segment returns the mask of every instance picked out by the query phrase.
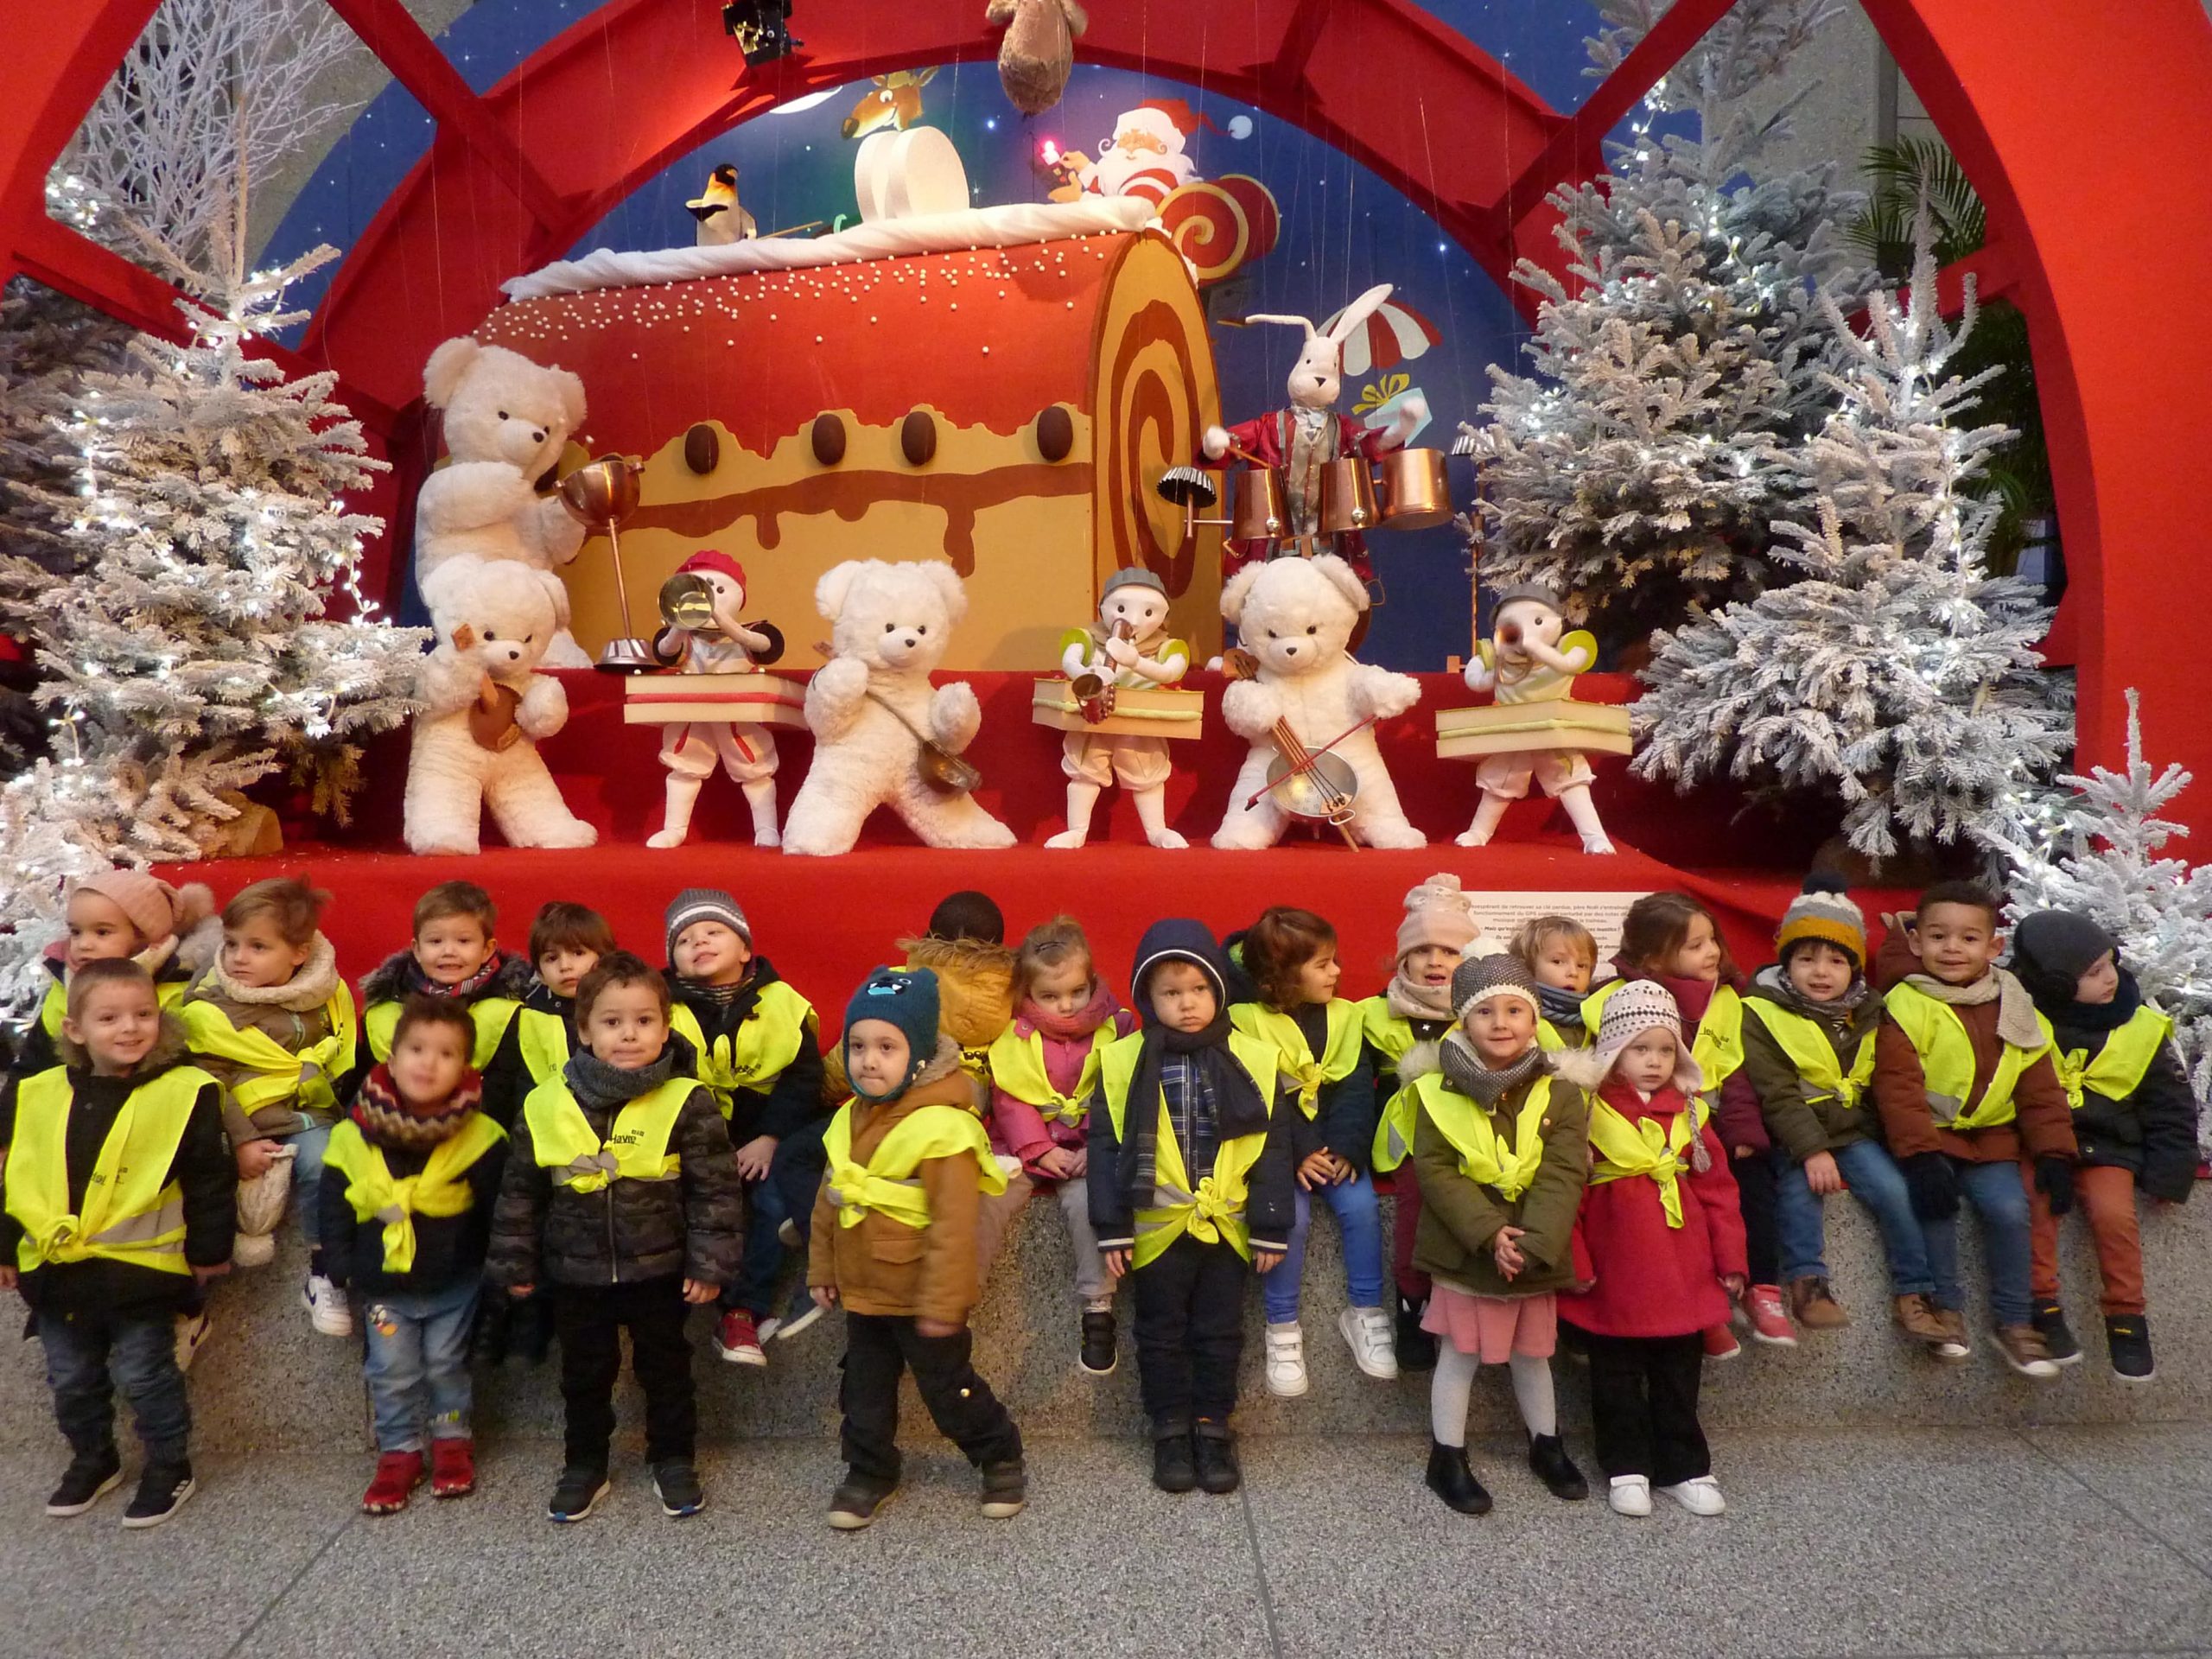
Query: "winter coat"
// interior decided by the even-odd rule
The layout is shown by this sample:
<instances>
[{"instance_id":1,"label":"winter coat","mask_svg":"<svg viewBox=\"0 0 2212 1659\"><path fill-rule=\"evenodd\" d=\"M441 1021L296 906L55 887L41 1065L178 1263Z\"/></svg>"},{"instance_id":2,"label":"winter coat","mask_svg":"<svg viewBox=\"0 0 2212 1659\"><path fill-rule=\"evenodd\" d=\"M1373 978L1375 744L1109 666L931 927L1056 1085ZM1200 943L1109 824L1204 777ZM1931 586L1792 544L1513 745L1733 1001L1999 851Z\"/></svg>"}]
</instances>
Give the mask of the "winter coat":
<instances>
[{"instance_id":1,"label":"winter coat","mask_svg":"<svg viewBox=\"0 0 2212 1659\"><path fill-rule=\"evenodd\" d=\"M987 1126L993 1151L1016 1158L1033 1178L1045 1179L1035 1167L1035 1160L1055 1147L1080 1151L1088 1144L1088 1118L1071 1123L1055 1118L1048 1122L1035 1106L993 1084ZM1065 1039L1043 1035L1041 1041L1046 1074L1053 1089L1071 1095L1096 1044L1112 1041L1136 1029L1137 1017L1128 1009L1116 1008L1106 1022L1085 1038ZM1025 1040L1035 1029L1018 1015L1013 1028Z\"/></svg>"},{"instance_id":2,"label":"winter coat","mask_svg":"<svg viewBox=\"0 0 2212 1659\"><path fill-rule=\"evenodd\" d=\"M1734 1178L1719 1139L1710 1124L1702 1129L1709 1166L1704 1173L1688 1169L1677 1179L1683 1225L1672 1228L1664 1212L1659 1183L1637 1174L1586 1186L1573 1242L1575 1277L1591 1287L1585 1293L1562 1293L1558 1307L1560 1318L1596 1334L1622 1337L1683 1336L1727 1322L1732 1306L1719 1277L1748 1274L1745 1237ZM1688 1103L1671 1085L1646 1101L1625 1084L1609 1079L1599 1091L1599 1097L1632 1123L1649 1117L1667 1124Z\"/></svg>"},{"instance_id":3,"label":"winter coat","mask_svg":"<svg viewBox=\"0 0 2212 1659\"><path fill-rule=\"evenodd\" d=\"M1365 1173L1370 1166L1380 1107L1376 1087L1376 1067L1370 1045L1362 1039L1358 1060L1344 1077L1319 1085L1314 1115L1310 1119L1293 1099L1292 1152L1294 1167L1318 1151L1325 1150L1350 1165L1356 1173ZM1326 1048L1328 1007L1309 1003L1290 1015L1306 1039L1307 1054L1318 1059Z\"/></svg>"},{"instance_id":4,"label":"winter coat","mask_svg":"<svg viewBox=\"0 0 2212 1659\"><path fill-rule=\"evenodd\" d=\"M2196 1103L2171 1039L2162 1045L2133 1093L2119 1100L2085 1087L2082 1107L2071 1115L2081 1163L2126 1168L2135 1174L2139 1189L2154 1198L2174 1203L2185 1202L2194 1186L2199 1160ZM2063 1053L2083 1050L2093 1061L2113 1033L2069 1024L2062 1014L2051 1019L2056 1046Z\"/></svg>"},{"instance_id":5,"label":"winter coat","mask_svg":"<svg viewBox=\"0 0 2212 1659\"><path fill-rule=\"evenodd\" d=\"M412 1269L397 1274L385 1270L384 1224L375 1220L359 1221L346 1197L347 1176L334 1164L325 1164L317 1195L321 1242L328 1277L340 1287L350 1286L365 1297L432 1294L482 1276L510 1143L503 1140L486 1149L465 1172L473 1202L468 1209L454 1217L414 1215L415 1255ZM385 1160L397 1179L421 1174L431 1151L381 1147Z\"/></svg>"},{"instance_id":6,"label":"winter coat","mask_svg":"<svg viewBox=\"0 0 2212 1659\"><path fill-rule=\"evenodd\" d=\"M186 995L185 1002L211 1004L236 1031L257 1030L295 1054L330 1037L333 1029L329 1002L340 986L334 951L327 938L316 933L314 952L285 985L262 988L234 986L218 964L208 967ZM249 1116L230 1093L242 1077L253 1075L247 1067L202 1051L195 1053L194 1062L226 1085L226 1128L235 1146L251 1140L298 1133L304 1116L313 1123L334 1122L334 1113L306 1109L296 1097L270 1102ZM344 1085L345 1077L327 1078L334 1090Z\"/></svg>"},{"instance_id":7,"label":"winter coat","mask_svg":"<svg viewBox=\"0 0 2212 1659\"><path fill-rule=\"evenodd\" d=\"M538 1080L532 1077L522 1050L523 1020L518 1016L509 1023L492 1058L481 1069L483 1111L503 1128L510 1130L529 1094ZM578 1048L574 998L556 996L534 976L521 1000L524 1010L558 1016L563 1022L571 1054Z\"/></svg>"},{"instance_id":8,"label":"winter coat","mask_svg":"<svg viewBox=\"0 0 2212 1659\"><path fill-rule=\"evenodd\" d=\"M799 1049L789 1065L762 1088L746 1087L734 1090L728 1133L734 1146L764 1135L780 1140L828 1116L831 1108L824 1095L824 1068L817 1020L810 1014ZM668 977L672 995L693 1012L709 1044L733 1033L754 1014L761 990L781 978L767 958L755 957L747 984L733 1000L721 1004L687 986L671 971Z\"/></svg>"},{"instance_id":9,"label":"winter coat","mask_svg":"<svg viewBox=\"0 0 2212 1659\"><path fill-rule=\"evenodd\" d=\"M1013 985L1014 951L972 938L950 941L925 937L899 940L906 969L928 968L937 975L940 998L939 1033L951 1038L962 1049L962 1065L986 1091L989 1086L988 1049L1014 1018L1016 1001ZM825 1100L840 1103L852 1093L843 1067L842 1033L826 1054L823 1086ZM988 1099L988 1093L978 1093L979 1103Z\"/></svg>"},{"instance_id":10,"label":"winter coat","mask_svg":"<svg viewBox=\"0 0 2212 1659\"><path fill-rule=\"evenodd\" d=\"M1756 1094L1772 1141L1797 1165L1821 1151L1833 1152L1874 1134L1875 1114L1871 1098L1863 1092L1856 1103L1847 1105L1840 1096L1828 1095L1814 1103L1795 1065L1757 1015L1747 1011L1743 1034L1745 1058L1743 1070ZM1745 995L1746 1003L1758 1000L1815 1020L1836 1058L1840 1073L1849 1076L1863 1041L1875 1032L1881 1020L1881 999L1869 992L1853 1010L1830 1013L1793 995L1777 982L1779 968L1763 969Z\"/></svg>"},{"instance_id":11,"label":"winter coat","mask_svg":"<svg viewBox=\"0 0 2212 1659\"><path fill-rule=\"evenodd\" d=\"M1529 1297L1561 1289L1575 1280L1572 1239L1588 1171L1588 1102L1582 1090L1560 1079L1552 1078L1549 1105L1542 1122L1543 1158L1530 1185L1516 1199L1506 1200L1495 1187L1480 1185L1462 1173L1460 1154L1424 1109L1419 1115L1410 1163L1419 1184L1421 1205L1412 1258L1415 1268L1479 1295L1501 1298ZM1506 1149L1517 1150L1517 1117L1538 1079L1532 1078L1506 1091L1486 1113ZM1510 1281L1499 1272L1492 1249L1498 1230L1508 1224L1525 1230L1517 1244L1527 1263Z\"/></svg>"},{"instance_id":12,"label":"winter coat","mask_svg":"<svg viewBox=\"0 0 2212 1659\"><path fill-rule=\"evenodd\" d=\"M378 1062L370 1047L366 1035L371 1013L378 1004L404 1000L412 980L413 957L409 950L393 953L360 981L359 999L364 1030L354 1072L338 1092L340 1100L349 1106L358 1096L359 1085ZM500 998L523 1002L536 980L530 963L509 954L486 982L457 1000L465 1009L486 999ZM515 1024L511 1019L499 1040L502 1047L512 1036ZM486 1109L492 1104L487 1079ZM492 1064L487 1058L482 1071Z\"/></svg>"},{"instance_id":13,"label":"winter coat","mask_svg":"<svg viewBox=\"0 0 2212 1659\"><path fill-rule=\"evenodd\" d=\"M1886 1014L1878 1026L1872 1088L1885 1139L1892 1155L1900 1160L1925 1152L1940 1151L1968 1162L1994 1162L2045 1156L2074 1157L2076 1147L2067 1096L2047 1053L2021 1071L2014 1088L2015 1122L1961 1132L1938 1126L1929 1109L1922 1059L1904 1031ZM2000 1002L1995 1000L1976 1005L1954 1005L1974 1054L1974 1073L1968 1104L1980 1101L2001 1058L2004 1044L1998 1033Z\"/></svg>"}]
</instances>

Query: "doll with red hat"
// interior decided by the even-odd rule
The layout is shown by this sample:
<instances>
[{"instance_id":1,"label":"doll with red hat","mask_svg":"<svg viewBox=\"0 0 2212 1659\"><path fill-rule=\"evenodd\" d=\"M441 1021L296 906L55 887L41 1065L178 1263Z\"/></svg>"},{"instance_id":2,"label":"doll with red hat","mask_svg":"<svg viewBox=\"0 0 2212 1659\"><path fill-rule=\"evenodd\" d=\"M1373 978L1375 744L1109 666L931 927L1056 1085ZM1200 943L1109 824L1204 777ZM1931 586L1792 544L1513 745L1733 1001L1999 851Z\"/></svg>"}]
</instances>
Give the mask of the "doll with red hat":
<instances>
[{"instance_id":1,"label":"doll with red hat","mask_svg":"<svg viewBox=\"0 0 2212 1659\"><path fill-rule=\"evenodd\" d=\"M744 622L739 618L747 594L742 565L725 553L709 548L691 555L662 591L663 628L652 641L652 656L664 666L694 674L748 673L779 660L783 652L782 634L766 621ZM718 765L742 789L753 816L755 845L772 849L779 843L775 779L779 758L772 734L766 726L748 722L687 721L665 723L659 760L668 772L664 827L647 839L648 848L666 850L683 844L698 794ZM690 601L678 607L679 594Z\"/></svg>"}]
</instances>

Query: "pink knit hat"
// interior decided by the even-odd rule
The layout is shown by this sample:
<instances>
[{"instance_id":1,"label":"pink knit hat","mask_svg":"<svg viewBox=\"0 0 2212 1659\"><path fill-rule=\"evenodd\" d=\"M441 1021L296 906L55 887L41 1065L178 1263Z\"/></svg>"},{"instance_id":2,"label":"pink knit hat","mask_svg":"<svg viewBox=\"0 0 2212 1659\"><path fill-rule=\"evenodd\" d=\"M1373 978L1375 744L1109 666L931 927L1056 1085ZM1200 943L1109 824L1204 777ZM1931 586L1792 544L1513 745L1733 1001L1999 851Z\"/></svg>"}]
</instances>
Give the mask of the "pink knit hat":
<instances>
[{"instance_id":1,"label":"pink knit hat","mask_svg":"<svg viewBox=\"0 0 2212 1659\"><path fill-rule=\"evenodd\" d=\"M90 891L110 900L124 912L145 944L149 946L184 933L213 912L213 895L207 887L194 882L179 889L140 870L121 868L97 873L75 883L72 891Z\"/></svg>"},{"instance_id":2,"label":"pink knit hat","mask_svg":"<svg viewBox=\"0 0 2212 1659\"><path fill-rule=\"evenodd\" d=\"M1440 873L1430 876L1405 896L1406 913L1396 935L1396 957L1401 960L1413 950L1425 945L1440 945L1463 955L1482 932L1472 913L1472 901L1456 874Z\"/></svg>"}]
</instances>

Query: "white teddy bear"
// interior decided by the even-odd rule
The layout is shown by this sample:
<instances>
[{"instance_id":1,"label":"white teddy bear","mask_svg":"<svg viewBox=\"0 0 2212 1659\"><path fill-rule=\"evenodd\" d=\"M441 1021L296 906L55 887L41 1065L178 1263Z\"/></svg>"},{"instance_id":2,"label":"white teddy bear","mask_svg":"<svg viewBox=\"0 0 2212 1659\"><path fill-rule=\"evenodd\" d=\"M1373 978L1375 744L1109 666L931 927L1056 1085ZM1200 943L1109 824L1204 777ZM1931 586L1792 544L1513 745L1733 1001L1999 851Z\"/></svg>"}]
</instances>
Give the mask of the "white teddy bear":
<instances>
[{"instance_id":1,"label":"white teddy bear","mask_svg":"<svg viewBox=\"0 0 2212 1659\"><path fill-rule=\"evenodd\" d=\"M463 336L444 341L432 353L424 372L426 402L442 410L449 463L429 474L417 497L416 569L418 583L454 556L516 560L546 572L575 560L584 539L584 528L554 494L540 494L535 484L556 465L587 410L583 384L574 372L541 365L514 352ZM568 632L569 609L566 589L556 589L558 635L545 656L550 667L589 667L590 660Z\"/></svg>"},{"instance_id":2,"label":"white teddy bear","mask_svg":"<svg viewBox=\"0 0 2212 1659\"><path fill-rule=\"evenodd\" d=\"M418 673L417 693L424 706L414 722L404 798L404 837L414 853L473 855L480 850L480 816L486 806L506 842L516 847L582 848L595 843L596 830L570 813L535 743L560 731L569 717L565 690L558 680L535 672L555 632L557 577L515 561L460 557L442 563L423 583L438 639Z\"/></svg>"},{"instance_id":3,"label":"white teddy bear","mask_svg":"<svg viewBox=\"0 0 2212 1659\"><path fill-rule=\"evenodd\" d=\"M1222 695L1224 723L1253 744L1232 789L1228 812L1211 842L1216 848L1257 849L1278 842L1290 817L1262 788L1278 752L1270 733L1276 721L1284 718L1306 746L1315 748L1338 738L1330 752L1345 761L1358 782L1350 829L1363 845L1407 849L1427 845L1427 837L1407 821L1370 727L1351 730L1362 721L1402 715L1419 700L1420 686L1411 677L1359 664L1347 654L1347 645L1369 595L1348 564L1335 555L1311 558L1285 557L1249 565L1226 584L1220 610L1259 664L1257 678L1230 683Z\"/></svg>"},{"instance_id":4,"label":"white teddy bear","mask_svg":"<svg viewBox=\"0 0 2212 1659\"><path fill-rule=\"evenodd\" d=\"M833 657L809 682L804 717L817 741L814 759L783 826L783 849L788 854L820 855L846 853L855 844L863 822L877 806L890 805L927 846L996 849L1014 843L1015 835L965 793L949 793L925 782L918 768L922 735L956 755L969 745L980 727L981 708L970 686L962 682L933 688L929 675L942 660L967 604L962 582L948 564L931 562L890 563L873 560L841 563L824 574L815 590L817 611L832 623Z\"/></svg>"}]
</instances>

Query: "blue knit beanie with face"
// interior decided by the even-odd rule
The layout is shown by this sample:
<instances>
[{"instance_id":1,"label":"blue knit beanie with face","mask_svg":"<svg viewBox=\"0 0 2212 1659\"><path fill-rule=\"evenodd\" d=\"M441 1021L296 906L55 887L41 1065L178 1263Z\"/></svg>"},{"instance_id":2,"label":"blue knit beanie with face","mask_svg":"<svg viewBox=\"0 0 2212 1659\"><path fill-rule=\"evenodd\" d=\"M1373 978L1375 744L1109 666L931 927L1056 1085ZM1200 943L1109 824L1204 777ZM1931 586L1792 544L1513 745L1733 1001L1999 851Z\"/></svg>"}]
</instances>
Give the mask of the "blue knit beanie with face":
<instances>
[{"instance_id":1,"label":"blue knit beanie with face","mask_svg":"<svg viewBox=\"0 0 2212 1659\"><path fill-rule=\"evenodd\" d=\"M861 1020L880 1020L896 1027L906 1039L909 1051L906 1071L897 1089L886 1095L861 1097L872 1100L893 1098L909 1087L918 1072L936 1057L939 1027L940 995L938 977L931 969L894 970L882 965L874 969L847 1004L844 1020L848 1076L850 1079L849 1041L854 1026Z\"/></svg>"}]
</instances>

